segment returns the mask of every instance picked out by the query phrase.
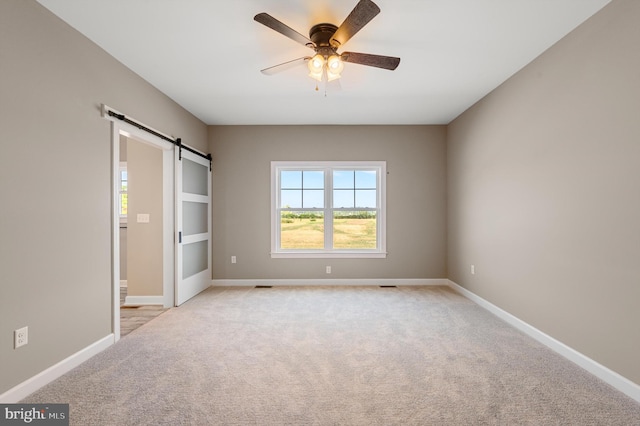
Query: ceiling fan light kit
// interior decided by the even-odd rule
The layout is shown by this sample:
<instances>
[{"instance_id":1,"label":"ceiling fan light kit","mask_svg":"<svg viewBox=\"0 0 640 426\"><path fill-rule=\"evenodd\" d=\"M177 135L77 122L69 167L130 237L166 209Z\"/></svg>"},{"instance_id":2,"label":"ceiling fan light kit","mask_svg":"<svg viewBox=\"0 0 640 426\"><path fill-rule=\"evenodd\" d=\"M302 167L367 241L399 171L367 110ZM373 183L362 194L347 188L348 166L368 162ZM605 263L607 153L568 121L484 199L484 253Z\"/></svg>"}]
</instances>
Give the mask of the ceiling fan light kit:
<instances>
[{"instance_id":1,"label":"ceiling fan light kit","mask_svg":"<svg viewBox=\"0 0 640 426\"><path fill-rule=\"evenodd\" d=\"M341 78L341 73L344 68L344 64L340 57L336 54L326 57L320 54L317 54L308 60L309 77L321 82L325 76L328 82Z\"/></svg>"},{"instance_id":2,"label":"ceiling fan light kit","mask_svg":"<svg viewBox=\"0 0 640 426\"><path fill-rule=\"evenodd\" d=\"M370 0L360 0L355 7L340 26L328 23L322 23L315 25L309 30L309 39L266 13L256 14L254 20L315 51L312 57L308 56L290 61L261 70L263 74L270 75L288 68L293 64L307 61L310 77L318 81L325 80L329 82L340 78L344 68L344 62L353 63L390 70L395 70L399 64L401 58L362 53L348 52L338 53L338 49L343 45L376 16L380 11L379 7Z\"/></svg>"}]
</instances>

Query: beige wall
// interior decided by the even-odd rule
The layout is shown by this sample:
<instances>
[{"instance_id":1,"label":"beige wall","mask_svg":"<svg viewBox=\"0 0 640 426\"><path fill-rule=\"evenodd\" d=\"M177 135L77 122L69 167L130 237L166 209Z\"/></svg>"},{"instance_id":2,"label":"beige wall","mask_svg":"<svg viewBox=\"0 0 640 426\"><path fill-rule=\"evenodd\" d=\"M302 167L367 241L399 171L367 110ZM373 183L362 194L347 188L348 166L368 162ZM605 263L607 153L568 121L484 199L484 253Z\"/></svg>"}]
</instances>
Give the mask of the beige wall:
<instances>
[{"instance_id":1,"label":"beige wall","mask_svg":"<svg viewBox=\"0 0 640 426\"><path fill-rule=\"evenodd\" d=\"M640 1L616 0L448 126L448 270L450 279L632 381L640 381L640 159ZM470 275L470 264L476 265L476 275Z\"/></svg>"},{"instance_id":2,"label":"beige wall","mask_svg":"<svg viewBox=\"0 0 640 426\"><path fill-rule=\"evenodd\" d=\"M445 278L446 201L445 196L445 127L439 126L211 126L209 131L210 151L213 156L213 275L214 279L235 279L408 278ZM270 160L387 160L387 243L388 257L384 259L270 259ZM332 275L325 274L325 265L332 265ZM237 256L237 264L230 264L231 255Z\"/></svg>"},{"instance_id":3,"label":"beige wall","mask_svg":"<svg viewBox=\"0 0 640 426\"><path fill-rule=\"evenodd\" d=\"M127 147L128 193L127 248L127 296L163 296L163 153L161 149L152 146L132 139L128 139ZM149 223L138 223L137 214L148 214L150 219Z\"/></svg>"},{"instance_id":4,"label":"beige wall","mask_svg":"<svg viewBox=\"0 0 640 426\"><path fill-rule=\"evenodd\" d=\"M111 168L110 123L100 117L100 104L104 103L166 133L182 137L183 142L203 150L207 148L206 126L190 114L33 0L2 0L0 5L0 121L2 152L0 156L0 333L0 394L111 333L112 293L111 260ZM29 326L29 345L13 350L13 329Z\"/></svg>"}]
</instances>

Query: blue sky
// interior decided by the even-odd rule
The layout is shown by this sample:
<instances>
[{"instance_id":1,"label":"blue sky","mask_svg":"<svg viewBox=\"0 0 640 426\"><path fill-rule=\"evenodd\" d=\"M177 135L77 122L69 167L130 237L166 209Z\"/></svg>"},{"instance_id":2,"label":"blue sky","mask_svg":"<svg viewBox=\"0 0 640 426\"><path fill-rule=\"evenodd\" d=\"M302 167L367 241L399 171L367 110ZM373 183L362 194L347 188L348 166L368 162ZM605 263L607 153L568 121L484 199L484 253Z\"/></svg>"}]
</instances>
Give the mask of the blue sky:
<instances>
[{"instance_id":1,"label":"blue sky","mask_svg":"<svg viewBox=\"0 0 640 426\"><path fill-rule=\"evenodd\" d=\"M333 190L333 208L376 208L376 172L369 170L334 170L332 178ZM289 206L291 208L324 208L325 201L324 176L324 171L303 171L283 170L280 175L281 191L280 203L281 207Z\"/></svg>"}]
</instances>

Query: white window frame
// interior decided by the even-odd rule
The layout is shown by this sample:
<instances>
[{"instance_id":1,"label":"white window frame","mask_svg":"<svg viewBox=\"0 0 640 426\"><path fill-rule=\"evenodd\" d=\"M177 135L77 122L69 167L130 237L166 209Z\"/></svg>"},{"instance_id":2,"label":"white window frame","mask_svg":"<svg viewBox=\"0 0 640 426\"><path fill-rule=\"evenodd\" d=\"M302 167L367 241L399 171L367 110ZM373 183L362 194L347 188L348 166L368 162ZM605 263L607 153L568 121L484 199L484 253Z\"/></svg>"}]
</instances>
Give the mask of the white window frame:
<instances>
[{"instance_id":1,"label":"white window frame","mask_svg":"<svg viewBox=\"0 0 640 426\"><path fill-rule=\"evenodd\" d=\"M386 161L271 161L271 258L386 258L386 245ZM281 170L325 170L324 208L319 210L324 211L325 249L280 249L280 226L281 222L280 209L280 174ZM327 248L333 240L333 208L332 204L333 194L332 171L340 169L349 170L376 170L377 177L376 240L378 246L374 249L337 249Z\"/></svg>"}]
</instances>

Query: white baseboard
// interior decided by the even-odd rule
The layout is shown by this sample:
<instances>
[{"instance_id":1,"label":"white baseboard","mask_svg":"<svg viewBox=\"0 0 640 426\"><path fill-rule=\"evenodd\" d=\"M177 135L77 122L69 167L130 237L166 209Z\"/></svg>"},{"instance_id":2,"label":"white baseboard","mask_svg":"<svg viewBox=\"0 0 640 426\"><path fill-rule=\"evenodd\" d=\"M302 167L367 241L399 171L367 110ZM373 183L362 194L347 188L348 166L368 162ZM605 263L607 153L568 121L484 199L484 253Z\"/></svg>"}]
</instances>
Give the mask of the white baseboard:
<instances>
[{"instance_id":1,"label":"white baseboard","mask_svg":"<svg viewBox=\"0 0 640 426\"><path fill-rule=\"evenodd\" d=\"M452 281L448 280L451 288L490 312L517 329L523 332L554 351L625 394L640 403L640 385L635 383L561 342L480 297Z\"/></svg>"},{"instance_id":2,"label":"white baseboard","mask_svg":"<svg viewBox=\"0 0 640 426\"><path fill-rule=\"evenodd\" d=\"M68 357L27 380L12 388L0 395L0 403L16 403L42 387L58 378L108 347L114 344L114 335L110 334Z\"/></svg>"},{"instance_id":3,"label":"white baseboard","mask_svg":"<svg viewBox=\"0 0 640 426\"><path fill-rule=\"evenodd\" d=\"M164 296L126 296L124 306L132 306L153 305L164 305Z\"/></svg>"},{"instance_id":4,"label":"white baseboard","mask_svg":"<svg viewBox=\"0 0 640 426\"><path fill-rule=\"evenodd\" d=\"M218 287L239 286L378 286L385 285L408 286L448 286L450 282L446 279L221 279L217 280L215 278L212 282L212 286Z\"/></svg>"}]
</instances>

